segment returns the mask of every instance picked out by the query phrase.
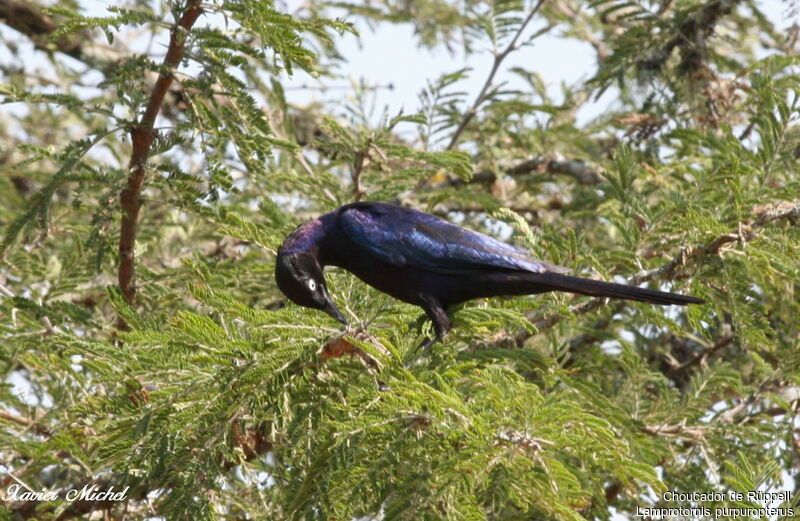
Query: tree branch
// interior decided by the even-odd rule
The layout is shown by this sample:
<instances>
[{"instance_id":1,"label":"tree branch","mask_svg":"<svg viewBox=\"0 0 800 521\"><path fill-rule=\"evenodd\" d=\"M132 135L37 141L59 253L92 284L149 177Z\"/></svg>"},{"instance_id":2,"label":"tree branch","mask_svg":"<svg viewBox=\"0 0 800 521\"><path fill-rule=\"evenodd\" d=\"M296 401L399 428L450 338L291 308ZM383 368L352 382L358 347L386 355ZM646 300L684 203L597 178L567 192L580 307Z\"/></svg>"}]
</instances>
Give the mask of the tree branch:
<instances>
[{"instance_id":1,"label":"tree branch","mask_svg":"<svg viewBox=\"0 0 800 521\"><path fill-rule=\"evenodd\" d=\"M639 68L647 70L660 71L670 57L673 50L678 47L682 53L679 68L687 74L704 65L706 39L713 34L715 28L721 19L731 13L740 0L715 0L707 3L700 8L691 13L676 25L676 35L663 46L648 53L635 63Z\"/></svg>"},{"instance_id":2,"label":"tree branch","mask_svg":"<svg viewBox=\"0 0 800 521\"><path fill-rule=\"evenodd\" d=\"M4 410L0 410L0 420L6 420L21 425L37 434L47 436L51 435L49 429L33 420L12 413Z\"/></svg>"},{"instance_id":3,"label":"tree branch","mask_svg":"<svg viewBox=\"0 0 800 521\"><path fill-rule=\"evenodd\" d=\"M41 50L51 51L55 49L79 60L81 55L80 38L62 38L51 44L47 45L47 38L58 26L47 16L43 14L38 6L30 1L10 0L0 0L0 18L10 27L27 36L33 41L35 47Z\"/></svg>"},{"instance_id":4,"label":"tree branch","mask_svg":"<svg viewBox=\"0 0 800 521\"><path fill-rule=\"evenodd\" d=\"M448 150L452 149L457 143L461 135L467 126L475 116L480 105L485 101L485 97L500 66L505 59L510 53L518 48L518 41L527 26L543 4L545 0L539 0L528 15L504 50L498 53L495 51L494 61L489 74L481 90L470 108L464 116L452 137L450 142L446 148Z\"/></svg>"},{"instance_id":5,"label":"tree branch","mask_svg":"<svg viewBox=\"0 0 800 521\"><path fill-rule=\"evenodd\" d=\"M740 222L730 233L723 234L713 239L704 245L693 247L685 247L671 260L660 267L640 272L628 280L627 284L637 286L645 282L662 278L668 280L674 279L678 271L684 268L688 262L704 257L717 254L727 245L734 242L744 243L757 237L759 231L771 223L784 220L789 221L800 221L800 202L791 203L783 202L770 206L756 209L757 219L751 223L747 221ZM547 330L562 321L565 317L560 314L552 314L545 316L533 313L527 317L536 327L537 333ZM571 315L583 314L600 308L605 302L606 298L595 298L586 302L570 307ZM532 335L526 332L520 332L516 338L516 342L519 347ZM624 302L617 305L623 307Z\"/></svg>"},{"instance_id":6,"label":"tree branch","mask_svg":"<svg viewBox=\"0 0 800 521\"><path fill-rule=\"evenodd\" d=\"M122 53L109 46L105 46L91 41L86 32L65 37L53 42L48 40L49 35L55 31L59 25L41 11L40 6L30 0L0 0L0 20L15 30L31 39L36 49L50 52L57 51L83 62L92 67L102 68L117 61L123 57Z\"/></svg>"},{"instance_id":7,"label":"tree branch","mask_svg":"<svg viewBox=\"0 0 800 521\"><path fill-rule=\"evenodd\" d=\"M713 428L715 423L726 425L736 423L740 424L751 421L755 417L764 414L773 417L791 412L783 407L771 407L740 416L746 409L764 397L764 393L770 390L777 391L790 385L790 381L780 381L769 378L762 382L756 390L743 399L735 406L722 412L706 423L687 427L686 419L676 424L646 425L640 429L643 433L654 436L689 439L704 441L706 432ZM790 407L796 407L798 403L795 399Z\"/></svg>"},{"instance_id":8,"label":"tree branch","mask_svg":"<svg viewBox=\"0 0 800 521\"><path fill-rule=\"evenodd\" d=\"M262 429L249 427L243 429L234 420L231 424L231 440L234 446L241 451L241 458L219 461L220 466L226 470L230 470L245 461L251 461L260 457L272 450L273 445L264 435ZM91 512L106 511L118 506L126 504L133 501L144 501L152 491L158 489L169 489L171 484L141 483L131 485L124 502L105 500L85 500L81 499L74 501L59 515L54 519L61 521L81 516ZM37 501L18 501L6 505L7 509L19 519L39 519L47 512L52 512L57 507L49 506L38 508L43 502ZM111 477L101 480L90 480L61 488L57 493L58 497L63 498L67 490L78 490L96 485L98 491L107 490L112 485L117 492L125 487L125 481L121 476L117 479Z\"/></svg>"},{"instance_id":9,"label":"tree branch","mask_svg":"<svg viewBox=\"0 0 800 521\"><path fill-rule=\"evenodd\" d=\"M563 160L549 159L543 156L538 156L519 163L504 170L503 174L513 177L523 176L535 172L544 172L552 175L559 174L572 177L581 185L594 185L602 181L602 176L585 162L581 160ZM496 173L491 170L482 170L477 172L467 181L460 178L448 179L447 186L461 186L466 184L491 183L497 179Z\"/></svg>"},{"instance_id":10,"label":"tree branch","mask_svg":"<svg viewBox=\"0 0 800 521\"><path fill-rule=\"evenodd\" d=\"M361 185L361 176L368 154L370 143L368 142L367 146L362 150L357 151L355 157L353 164L352 181L352 186L353 200L357 202L364 196L366 192Z\"/></svg>"},{"instance_id":11,"label":"tree branch","mask_svg":"<svg viewBox=\"0 0 800 521\"><path fill-rule=\"evenodd\" d=\"M673 380L680 378L691 369L697 366L705 363L708 357L725 348L733 343L734 337L732 334L718 339L715 343L707 347L687 360L670 368L665 372L665 376Z\"/></svg>"},{"instance_id":12,"label":"tree branch","mask_svg":"<svg viewBox=\"0 0 800 521\"><path fill-rule=\"evenodd\" d=\"M172 69L176 68L183 57L188 32L202 12L200 0L189 0L182 16L172 28L167 52L164 58L161 71L152 92L145 112L138 123L131 128L132 153L129 165L129 175L126 187L121 191L120 198L122 217L119 247L119 259L118 278L119 286L127 302L134 305L136 295L134 253L139 211L141 203L140 196L145 175L145 163L149 155L155 136L154 124L168 90L173 80ZM128 327L120 317L117 324L122 328Z\"/></svg>"}]
</instances>

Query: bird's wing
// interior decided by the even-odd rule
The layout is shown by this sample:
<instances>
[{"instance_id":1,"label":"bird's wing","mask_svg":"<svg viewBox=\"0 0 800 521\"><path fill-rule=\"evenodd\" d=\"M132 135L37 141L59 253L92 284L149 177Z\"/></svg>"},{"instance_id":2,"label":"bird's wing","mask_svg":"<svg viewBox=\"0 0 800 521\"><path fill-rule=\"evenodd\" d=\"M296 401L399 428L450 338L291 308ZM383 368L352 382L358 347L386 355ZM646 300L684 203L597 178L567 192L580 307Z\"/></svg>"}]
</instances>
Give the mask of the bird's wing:
<instances>
[{"instance_id":1,"label":"bird's wing","mask_svg":"<svg viewBox=\"0 0 800 521\"><path fill-rule=\"evenodd\" d=\"M342 208L338 217L339 226L351 240L385 262L398 267L408 266L432 271L449 273L504 269L518 271L566 273L570 270L531 257L514 247L483 234L466 229L431 215L416 210L379 203L356 203Z\"/></svg>"}]
</instances>

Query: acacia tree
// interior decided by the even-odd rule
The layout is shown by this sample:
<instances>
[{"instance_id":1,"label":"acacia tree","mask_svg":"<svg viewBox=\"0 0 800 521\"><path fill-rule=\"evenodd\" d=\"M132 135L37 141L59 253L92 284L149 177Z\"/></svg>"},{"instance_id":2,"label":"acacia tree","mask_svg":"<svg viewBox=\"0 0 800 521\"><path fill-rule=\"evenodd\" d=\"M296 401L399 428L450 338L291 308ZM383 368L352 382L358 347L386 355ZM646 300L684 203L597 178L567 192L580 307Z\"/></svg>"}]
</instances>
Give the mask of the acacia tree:
<instances>
[{"instance_id":1,"label":"acacia tree","mask_svg":"<svg viewBox=\"0 0 800 521\"><path fill-rule=\"evenodd\" d=\"M59 500L6 501L4 519L89 518L101 510L116 518L220 519L609 519L614 512L633 517L638 506L763 506L763 502L726 498L691 504L667 502L661 492L783 490L798 467L798 433L800 233L797 30L777 31L755 3L735 0L624 2L545 1L304 3L292 12L267 0L179 0L118 2L98 17L70 1L46 9L30 1L0 0L4 42L1 170L0 363L8 385L0 387L0 489L19 482L33 490L59 492ZM420 208L487 232L504 221L518 246L574 272L702 296L708 304L678 309L557 294L471 302L454 311L455 329L426 357L413 361L420 338L431 333L417 308L389 299L340 270L328 273L330 287L354 326L343 333L329 317L285 302L272 278L276 248L294 225L353 200L383 200ZM375 121L327 104L299 107L287 102L283 89L289 74L334 75L339 39L355 22L413 24L421 46L461 48L468 55L494 49L491 70L450 70L420 94L420 111ZM586 42L596 50L597 66L591 80L563 86L563 101L555 102L534 66L513 68L525 88L497 86L508 59L545 33ZM64 501L64 492L85 486L129 488L124 501ZM575 113L604 92L614 98L601 116L581 123ZM474 98L460 92L467 74L482 76L485 85Z\"/></svg>"}]
</instances>

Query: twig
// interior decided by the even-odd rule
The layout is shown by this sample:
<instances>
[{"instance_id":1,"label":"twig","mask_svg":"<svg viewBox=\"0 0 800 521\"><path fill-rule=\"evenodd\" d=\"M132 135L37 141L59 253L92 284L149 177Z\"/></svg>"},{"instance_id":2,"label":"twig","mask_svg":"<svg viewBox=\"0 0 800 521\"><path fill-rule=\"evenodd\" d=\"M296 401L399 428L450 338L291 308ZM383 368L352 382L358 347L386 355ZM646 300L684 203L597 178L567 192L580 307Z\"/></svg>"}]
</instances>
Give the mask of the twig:
<instances>
[{"instance_id":1,"label":"twig","mask_svg":"<svg viewBox=\"0 0 800 521\"><path fill-rule=\"evenodd\" d=\"M63 332L58 326L54 326L48 316L45 315L40 317L39 321L45 328L44 333L48 335L58 334ZM9 298L15 298L15 294L11 291L4 285L0 283L0 294L1 294Z\"/></svg>"},{"instance_id":2,"label":"twig","mask_svg":"<svg viewBox=\"0 0 800 521\"><path fill-rule=\"evenodd\" d=\"M510 53L518 48L517 42L525 29L543 4L545 0L539 0L520 26L512 39L503 51L499 52L495 51L493 64L489 74L482 88L471 107L464 116L452 137L446 149L449 150L455 146L466 127L475 116L480 105L485 101L485 97L500 66L505 59Z\"/></svg>"},{"instance_id":3,"label":"twig","mask_svg":"<svg viewBox=\"0 0 800 521\"><path fill-rule=\"evenodd\" d=\"M31 38L35 47L44 50L51 50L56 49L79 60L82 53L80 43L81 38L62 38L48 46L45 39L56 29L57 25L47 16L41 12L40 7L28 0L1 0L0 5L0 18L5 23L19 32Z\"/></svg>"},{"instance_id":4,"label":"twig","mask_svg":"<svg viewBox=\"0 0 800 521\"><path fill-rule=\"evenodd\" d=\"M313 90L322 92L338 90L343 91L351 91L354 87L351 85L326 85L322 84L316 85L312 85L303 83L302 85L288 86L284 88L285 91L302 90ZM362 85L362 88L369 90L394 90L394 86L392 82L387 84Z\"/></svg>"},{"instance_id":5,"label":"twig","mask_svg":"<svg viewBox=\"0 0 800 521\"><path fill-rule=\"evenodd\" d=\"M57 29L58 24L41 11L41 7L31 0L0 0L0 20L17 31L31 39L35 48L45 51L51 52L55 50L83 62L91 67L102 69L117 62L125 57L124 53L110 46L96 43L87 37L87 33L73 35L62 38L54 42L48 40L49 35Z\"/></svg>"},{"instance_id":6,"label":"twig","mask_svg":"<svg viewBox=\"0 0 800 521\"><path fill-rule=\"evenodd\" d=\"M645 426L641 428L641 432L654 436L670 437L683 438L688 437L697 440L704 440L705 432L711 427L708 425L687 427L685 419L679 423L671 425L655 425Z\"/></svg>"},{"instance_id":7,"label":"twig","mask_svg":"<svg viewBox=\"0 0 800 521\"><path fill-rule=\"evenodd\" d=\"M584 19L577 27L582 37L593 46L597 55L598 65L602 65L611 53L607 45L598 38L592 31L589 23ZM581 15L580 9L570 5L569 6L557 1L554 5L555 9L559 11L568 18L575 20Z\"/></svg>"},{"instance_id":8,"label":"twig","mask_svg":"<svg viewBox=\"0 0 800 521\"><path fill-rule=\"evenodd\" d=\"M146 171L145 164L155 137L154 124L173 78L171 70L177 67L183 57L188 32L202 12L199 0L189 0L186 9L171 31L168 49L162 64L162 69L151 94L149 102L141 119L131 130L132 150L127 185L120 194L122 217L119 247L119 258L118 279L120 288L124 297L129 304L134 305L136 295L134 253L139 211L141 203L140 196ZM122 329L127 327L121 316L116 323Z\"/></svg>"},{"instance_id":9,"label":"twig","mask_svg":"<svg viewBox=\"0 0 800 521\"><path fill-rule=\"evenodd\" d=\"M5 285L1 284L0 285L0 294L2 294L7 297L12 298L16 297L15 296Z\"/></svg>"},{"instance_id":10,"label":"twig","mask_svg":"<svg viewBox=\"0 0 800 521\"><path fill-rule=\"evenodd\" d=\"M708 422L701 425L687 426L685 418L677 424L648 425L641 427L641 432L654 436L658 436L678 438L689 438L700 441L704 441L706 432L714 427L714 423L729 425L734 423L739 415L748 407L756 403L759 399L764 398L764 393L772 387L782 388L789 382L780 382L768 377L759 385L758 389L739 402L736 406L721 413ZM751 419L753 415L745 415L738 423L745 423ZM769 408L769 414L779 412ZM759 411L755 414L762 414L766 411ZM780 409L781 414L788 412Z\"/></svg>"},{"instance_id":11,"label":"twig","mask_svg":"<svg viewBox=\"0 0 800 521\"><path fill-rule=\"evenodd\" d=\"M685 247L671 260L660 267L640 272L628 280L626 284L637 286L645 282L661 278L669 280L675 278L676 272L685 267L688 262L698 258L717 254L728 244L734 242L744 243L757 237L758 231L773 222L781 220L794 221L800 219L800 203L796 203L786 208L786 204L782 203L763 211L757 219L751 223L747 221L740 222L730 233L723 234L710 241L705 246L691 247ZM552 327L564 319L564 315L554 314L543 316L536 314L529 314L528 319L535 325L538 333ZM570 307L570 315L584 314L599 308L606 302L607 298L595 298L589 301ZM521 345L532 335L524 331L518 334L516 339L517 345Z\"/></svg>"},{"instance_id":12,"label":"twig","mask_svg":"<svg viewBox=\"0 0 800 521\"><path fill-rule=\"evenodd\" d=\"M732 334L721 338L715 342L715 343L689 359L678 365L673 367L666 371L665 375L669 378L673 380L685 371L703 363L710 356L733 343L734 337Z\"/></svg>"},{"instance_id":13,"label":"twig","mask_svg":"<svg viewBox=\"0 0 800 521\"><path fill-rule=\"evenodd\" d=\"M498 444L506 445L511 444L529 452L539 452L545 447L555 447L555 443L547 439L532 437L529 433L511 429L499 431L494 437L499 440Z\"/></svg>"},{"instance_id":14,"label":"twig","mask_svg":"<svg viewBox=\"0 0 800 521\"><path fill-rule=\"evenodd\" d=\"M292 156L310 178L315 179L318 177L302 151L302 149L298 149ZM266 111L265 114L269 121L273 131L278 138L287 140L289 139L283 131L279 122L275 120L269 111ZM338 199L332 194L328 188L323 188L322 192L332 203L337 203Z\"/></svg>"},{"instance_id":15,"label":"twig","mask_svg":"<svg viewBox=\"0 0 800 521\"><path fill-rule=\"evenodd\" d=\"M226 470L231 470L244 461L251 461L260 457L272 450L273 444L265 438L260 428L248 427L242 430L234 420L231 424L231 437L234 445L242 454L236 459L222 459L217 463ZM81 516L90 512L97 512L110 510L121 505L119 501L80 499L73 502L55 520L60 521ZM14 519L40 519L45 512L52 512L55 507L48 505L38 508L44 502L39 500L33 501L18 501L5 505L8 511L15 515ZM63 492L67 490L78 490L96 485L98 490L106 490L112 485L118 490L126 481L125 477L112 475L102 480L92 480L72 484L57 491L58 497L63 497ZM125 499L126 505L135 501L146 501L149 494L155 489L170 489L173 485L169 483L163 483L159 485L152 483L132 484Z\"/></svg>"},{"instance_id":16,"label":"twig","mask_svg":"<svg viewBox=\"0 0 800 521\"><path fill-rule=\"evenodd\" d=\"M59 334L63 332L58 326L54 326L48 316L44 316L39 319L41 323L45 328L45 332L49 335Z\"/></svg>"},{"instance_id":17,"label":"twig","mask_svg":"<svg viewBox=\"0 0 800 521\"><path fill-rule=\"evenodd\" d=\"M7 490L7 486L14 481L22 484L22 482L17 478L15 474L23 475L28 469L36 460L34 459L30 459L20 467L14 468L13 473L9 470L6 474L0 481L0 490Z\"/></svg>"},{"instance_id":18,"label":"twig","mask_svg":"<svg viewBox=\"0 0 800 521\"><path fill-rule=\"evenodd\" d=\"M668 60L675 48L680 48L681 56L679 70L689 73L703 66L705 59L705 42L713 33L716 26L722 18L730 14L741 0L714 0L705 4L678 23L675 28L674 37L667 41L665 45L646 54L635 63L639 68L652 71L660 71Z\"/></svg>"},{"instance_id":19,"label":"twig","mask_svg":"<svg viewBox=\"0 0 800 521\"><path fill-rule=\"evenodd\" d=\"M362 150L357 151L355 157L353 165L352 186L353 196L353 200L357 202L361 199L366 192L361 186L360 182L365 162L368 156L368 151L372 143L368 141L367 146Z\"/></svg>"},{"instance_id":20,"label":"twig","mask_svg":"<svg viewBox=\"0 0 800 521\"><path fill-rule=\"evenodd\" d=\"M542 171L552 175L559 174L572 177L581 185L595 185L602 180L601 175L582 160L563 160L549 159L543 156L539 156L521 162L504 170L503 174L513 177L523 176L533 172ZM467 184L490 183L496 181L497 175L493 170L482 170L477 172L467 181L461 178L454 178L447 181L448 186L459 186Z\"/></svg>"},{"instance_id":21,"label":"twig","mask_svg":"<svg viewBox=\"0 0 800 521\"><path fill-rule=\"evenodd\" d=\"M755 121L750 121L746 128L741 133L738 138L741 142L742 141L748 138L755 127L756 123Z\"/></svg>"},{"instance_id":22,"label":"twig","mask_svg":"<svg viewBox=\"0 0 800 521\"><path fill-rule=\"evenodd\" d=\"M34 433L46 436L50 434L50 432L47 428L33 420L12 413L4 410L0 410L0 419L7 420L25 427L33 431Z\"/></svg>"}]
</instances>

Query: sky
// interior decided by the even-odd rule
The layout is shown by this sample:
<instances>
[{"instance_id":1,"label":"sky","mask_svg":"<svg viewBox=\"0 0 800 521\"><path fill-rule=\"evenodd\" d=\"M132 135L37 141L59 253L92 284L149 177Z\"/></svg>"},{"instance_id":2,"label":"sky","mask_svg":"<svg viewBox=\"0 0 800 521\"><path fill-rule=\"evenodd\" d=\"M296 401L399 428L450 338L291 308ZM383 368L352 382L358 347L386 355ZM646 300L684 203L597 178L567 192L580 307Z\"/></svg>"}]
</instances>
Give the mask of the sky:
<instances>
[{"instance_id":1,"label":"sky","mask_svg":"<svg viewBox=\"0 0 800 521\"><path fill-rule=\"evenodd\" d=\"M388 107L391 114L405 108L405 113L414 113L418 107L418 96L429 81L434 81L443 74L467 67L472 69L470 77L459 84L459 88L469 92L468 100L473 100L481 88L492 65L493 58L488 45L480 52L467 57L461 51L453 54L442 48L431 50L419 47L411 25L382 24L374 31L357 24L361 38L347 34L341 40L340 53L349 60L341 69L353 82L363 81L367 85L393 85L393 90L379 89L376 104L380 107ZM523 66L541 73L555 94L561 81L573 84L580 79L589 79L596 68L594 52L589 44L546 35L536 40L533 46L522 48L509 55L495 79L495 83L516 79L507 71L515 66ZM290 91L296 102L334 100L342 96L342 91L321 92L317 89L301 89ZM294 75L292 83L298 86L314 87L324 84L325 80L316 80L301 72ZM534 21L525 33L530 34L542 27ZM342 80L336 85L346 85L348 81Z\"/></svg>"},{"instance_id":2,"label":"sky","mask_svg":"<svg viewBox=\"0 0 800 521\"><path fill-rule=\"evenodd\" d=\"M469 77L458 82L458 89L466 93L465 99L471 104L485 81L492 64L492 54L488 45L468 57L457 48L453 54L441 46L432 50L419 47L411 25L382 23L371 29L358 19L353 19L360 36L345 34L337 40L339 51L348 60L336 70L342 77L317 79L299 69L286 81L288 101L301 106L317 101L343 106L345 101L353 98L352 84L362 82L367 85L393 86L374 90L375 122L383 112L394 115L402 109L406 114L415 113L419 108L419 93L430 83L443 74L470 67ZM590 79L596 71L595 53L590 44L558 36L560 29L555 29L552 33L537 39L532 46L524 47L510 54L495 77L494 85L506 81L511 86L522 87L522 81L508 71L516 65L538 73L544 80L555 102L561 101L561 83L575 85L578 81ZM757 4L780 29L798 22L797 14L792 12L792 2L785 0L757 0ZM596 116L607 108L614 95L612 90L595 102L585 104L577 114L579 124ZM96 16L108 16L107 8L118 4L107 0L81 0L84 14ZM32 69L37 69L31 44L21 38L19 47L23 49L23 62L28 69L32 63L24 57L30 55L33 59ZM535 18L524 34L522 40L541 29L543 23ZM301 0L289 0L277 3L290 13L300 4ZM0 45L0 61L7 63L11 55L7 49ZM6 38L14 32L0 25L0 32ZM218 16L209 14L205 17L213 23ZM0 106L0 111L16 109ZM335 87L323 92L322 86Z\"/></svg>"},{"instance_id":3,"label":"sky","mask_svg":"<svg viewBox=\"0 0 800 521\"><path fill-rule=\"evenodd\" d=\"M381 89L376 92L375 104L379 114L385 107L392 116L402 109L407 113L415 113L419 107L418 96L428 81L433 81L442 74L466 67L473 68L469 78L459 83L459 89L468 92L467 99L472 102L484 83L492 64L491 50L487 45L484 51L467 57L461 52L451 53L441 47L432 51L419 47L411 25L379 24L375 30L368 29L365 24L356 22L360 37L345 35L339 41L340 53L349 61L338 71L352 82L363 82L368 85L393 85L393 90ZM562 83L573 85L579 81L590 79L596 71L596 58L593 48L587 43L561 37L557 28L552 34L537 39L532 46L522 48L509 55L495 78L495 83L509 81L511 85L521 86L521 81L508 71L515 66L523 66L540 74L546 83L550 94L557 101L561 100L560 87ZM288 91L287 97L295 103L303 105L313 101L341 102L348 90L337 89L324 92L314 88L324 84L346 86L349 80L317 80L298 70L288 84L296 87ZM791 2L784 0L758 0L757 4L778 28L785 29L799 21L796 13L792 13ZM587 104L578 115L578 123L584 122L600 114L614 96L610 92L599 100ZM534 19L524 34L531 35L544 25ZM287 2L290 11L298 2Z\"/></svg>"}]
</instances>

